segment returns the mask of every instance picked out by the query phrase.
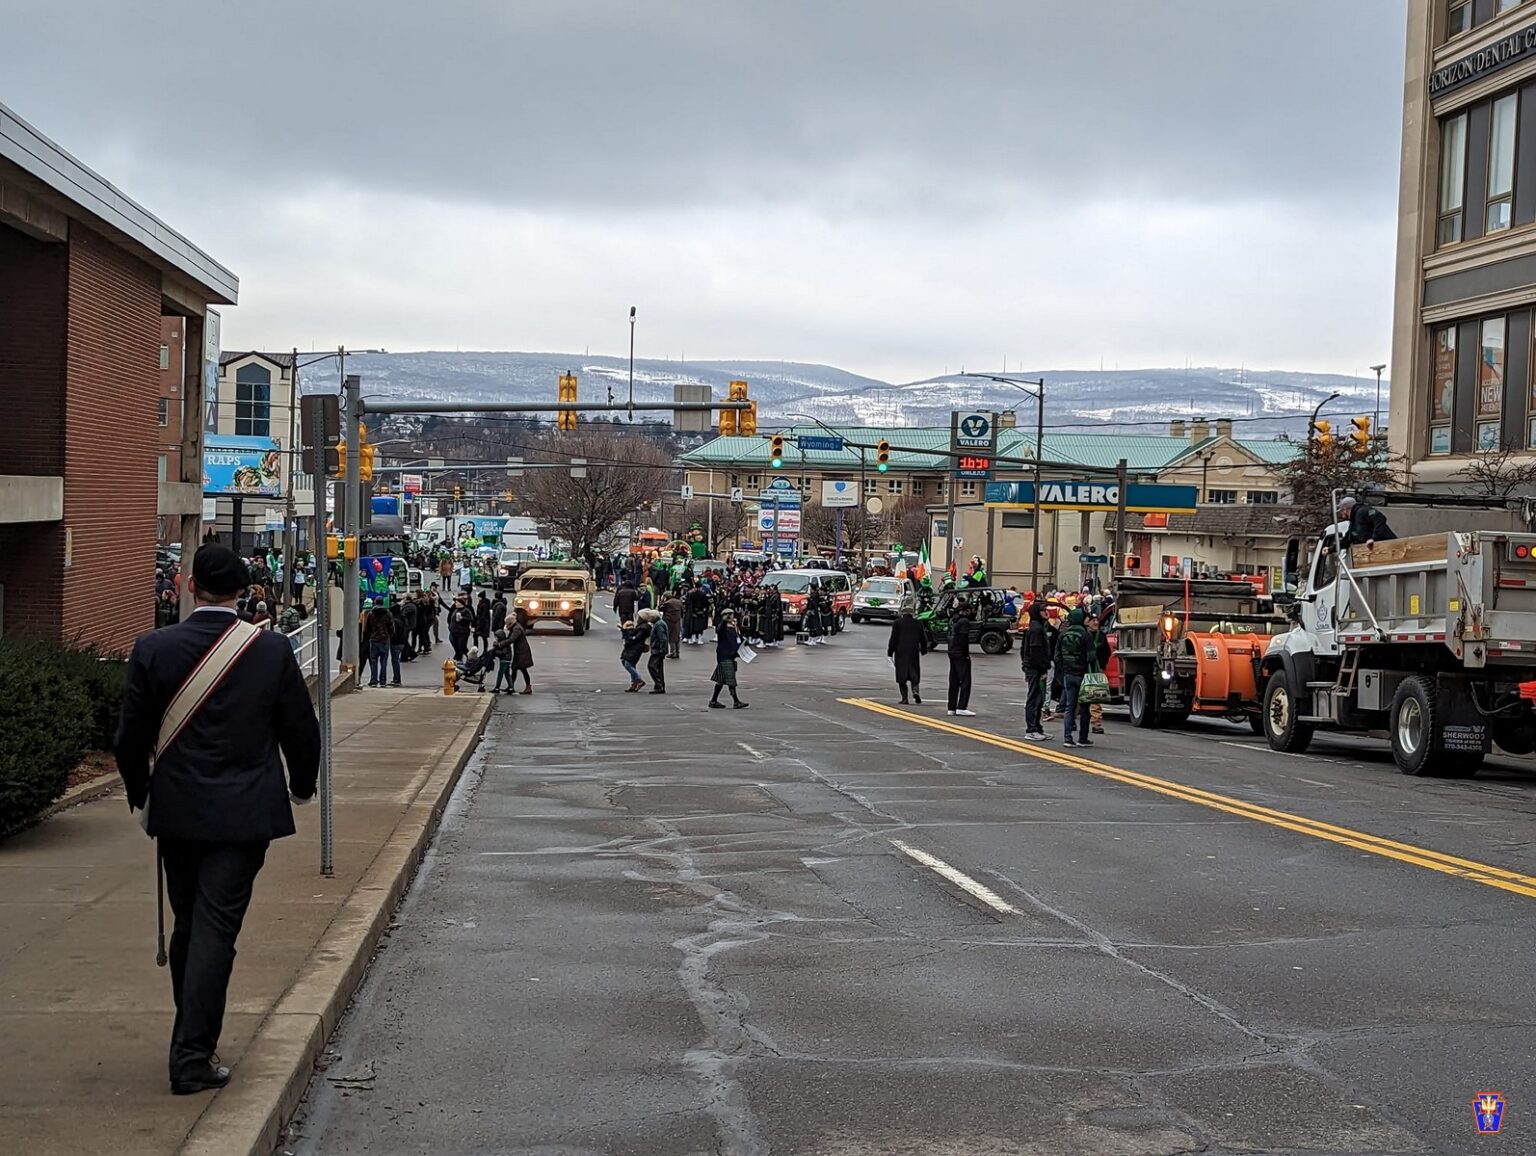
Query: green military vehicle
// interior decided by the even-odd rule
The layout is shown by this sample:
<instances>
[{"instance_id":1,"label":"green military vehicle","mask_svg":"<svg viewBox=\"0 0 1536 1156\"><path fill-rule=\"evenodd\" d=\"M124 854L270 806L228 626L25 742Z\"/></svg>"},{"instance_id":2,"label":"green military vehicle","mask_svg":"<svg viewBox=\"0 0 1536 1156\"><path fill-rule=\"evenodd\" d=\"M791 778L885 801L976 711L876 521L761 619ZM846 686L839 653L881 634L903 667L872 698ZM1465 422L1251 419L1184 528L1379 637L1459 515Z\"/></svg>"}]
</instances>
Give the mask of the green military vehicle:
<instances>
[{"instance_id":1,"label":"green military vehicle","mask_svg":"<svg viewBox=\"0 0 1536 1156\"><path fill-rule=\"evenodd\" d=\"M985 654L1000 654L1012 649L1013 638L1010 632L1016 624L1016 617L1006 612L1007 592L995 587L944 588L937 596L932 609L920 613L917 617L924 624L931 646L947 646L950 635L950 624L957 607L963 603L971 607L972 639Z\"/></svg>"}]
</instances>

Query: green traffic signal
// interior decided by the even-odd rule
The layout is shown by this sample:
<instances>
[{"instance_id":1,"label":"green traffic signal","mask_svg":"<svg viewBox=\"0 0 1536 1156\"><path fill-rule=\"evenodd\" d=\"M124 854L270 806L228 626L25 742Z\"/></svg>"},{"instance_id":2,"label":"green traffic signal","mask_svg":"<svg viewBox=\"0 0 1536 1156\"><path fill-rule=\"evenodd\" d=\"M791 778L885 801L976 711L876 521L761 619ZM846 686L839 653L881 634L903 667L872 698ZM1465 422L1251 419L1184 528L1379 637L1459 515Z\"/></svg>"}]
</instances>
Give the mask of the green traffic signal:
<instances>
[{"instance_id":1,"label":"green traffic signal","mask_svg":"<svg viewBox=\"0 0 1536 1156\"><path fill-rule=\"evenodd\" d=\"M889 467L888 463L882 462L877 465L877 471L881 473L887 472Z\"/></svg>"}]
</instances>

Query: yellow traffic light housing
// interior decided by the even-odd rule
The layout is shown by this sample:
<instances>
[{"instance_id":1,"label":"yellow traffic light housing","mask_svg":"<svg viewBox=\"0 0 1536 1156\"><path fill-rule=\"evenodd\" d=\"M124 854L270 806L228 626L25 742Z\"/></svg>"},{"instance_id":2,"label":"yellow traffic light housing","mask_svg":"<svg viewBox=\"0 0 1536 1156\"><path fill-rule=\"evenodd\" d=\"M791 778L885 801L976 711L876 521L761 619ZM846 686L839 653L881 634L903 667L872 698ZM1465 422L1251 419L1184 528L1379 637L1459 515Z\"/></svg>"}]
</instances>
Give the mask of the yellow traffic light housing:
<instances>
[{"instance_id":1,"label":"yellow traffic light housing","mask_svg":"<svg viewBox=\"0 0 1536 1156\"><path fill-rule=\"evenodd\" d=\"M737 424L738 415L736 410L722 409L719 414L718 428L721 436L733 436L738 433Z\"/></svg>"},{"instance_id":2,"label":"yellow traffic light housing","mask_svg":"<svg viewBox=\"0 0 1536 1156\"><path fill-rule=\"evenodd\" d=\"M459 484L455 484L453 491L454 501L460 501L463 499L463 487Z\"/></svg>"},{"instance_id":3,"label":"yellow traffic light housing","mask_svg":"<svg viewBox=\"0 0 1536 1156\"><path fill-rule=\"evenodd\" d=\"M1331 449L1334 439L1331 430L1331 422L1327 419L1321 419L1314 423L1314 432L1315 441L1319 449L1325 452Z\"/></svg>"},{"instance_id":4,"label":"yellow traffic light housing","mask_svg":"<svg viewBox=\"0 0 1536 1156\"><path fill-rule=\"evenodd\" d=\"M1369 452L1372 444L1371 417L1367 416L1361 416L1351 419L1351 424L1354 428L1350 436L1355 454L1363 456Z\"/></svg>"},{"instance_id":5,"label":"yellow traffic light housing","mask_svg":"<svg viewBox=\"0 0 1536 1156\"><path fill-rule=\"evenodd\" d=\"M737 412L738 432L743 436L756 436L757 430L757 402L749 399L749 409Z\"/></svg>"},{"instance_id":6,"label":"yellow traffic light housing","mask_svg":"<svg viewBox=\"0 0 1536 1156\"><path fill-rule=\"evenodd\" d=\"M342 441L335 446L337 456L336 478L343 479L347 476L348 446L346 442Z\"/></svg>"},{"instance_id":7,"label":"yellow traffic light housing","mask_svg":"<svg viewBox=\"0 0 1536 1156\"><path fill-rule=\"evenodd\" d=\"M880 439L876 445L877 457L877 471L883 473L889 470L890 457L890 448L888 440Z\"/></svg>"},{"instance_id":8,"label":"yellow traffic light housing","mask_svg":"<svg viewBox=\"0 0 1536 1156\"><path fill-rule=\"evenodd\" d=\"M773 434L770 440L770 456L772 468L782 468L784 453L784 437L780 434Z\"/></svg>"},{"instance_id":9,"label":"yellow traffic light housing","mask_svg":"<svg viewBox=\"0 0 1536 1156\"><path fill-rule=\"evenodd\" d=\"M576 403L578 399L578 380L575 374L568 372L560 376L558 386L558 400L562 405ZM562 408L557 413L557 428L561 430L575 430L577 426L577 415L575 410Z\"/></svg>"}]
</instances>

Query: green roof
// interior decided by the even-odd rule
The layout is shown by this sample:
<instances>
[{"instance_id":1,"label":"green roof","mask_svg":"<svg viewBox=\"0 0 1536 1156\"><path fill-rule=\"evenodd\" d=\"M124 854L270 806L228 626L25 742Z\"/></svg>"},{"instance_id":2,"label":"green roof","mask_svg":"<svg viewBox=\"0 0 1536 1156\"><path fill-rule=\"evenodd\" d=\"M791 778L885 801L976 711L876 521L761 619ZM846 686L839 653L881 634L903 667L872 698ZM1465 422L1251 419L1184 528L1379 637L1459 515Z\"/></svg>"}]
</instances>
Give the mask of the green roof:
<instances>
[{"instance_id":1,"label":"green roof","mask_svg":"<svg viewBox=\"0 0 1536 1156\"><path fill-rule=\"evenodd\" d=\"M1157 472L1218 439L1212 437L1197 445L1186 438L1158 435L1066 433L1046 431L1043 438L1044 458L1049 463L1063 463L1112 470L1123 457L1132 473ZM845 442L863 444L866 463L874 465L874 445L882 439L891 443L891 469L909 471L944 470L950 435L948 427L843 427L831 427ZM680 456L683 466L727 469L770 468L769 435L718 437ZM789 471L803 466L817 470L859 469L861 451L852 443L842 451L800 450L795 440L801 435L827 437L827 430L814 426L796 425L778 431L786 440L783 469ZM1236 444L1266 464L1283 464L1299 451L1295 442L1233 439ZM1002 458L1034 458L1035 436L1022 428L1000 430L998 452Z\"/></svg>"}]
</instances>

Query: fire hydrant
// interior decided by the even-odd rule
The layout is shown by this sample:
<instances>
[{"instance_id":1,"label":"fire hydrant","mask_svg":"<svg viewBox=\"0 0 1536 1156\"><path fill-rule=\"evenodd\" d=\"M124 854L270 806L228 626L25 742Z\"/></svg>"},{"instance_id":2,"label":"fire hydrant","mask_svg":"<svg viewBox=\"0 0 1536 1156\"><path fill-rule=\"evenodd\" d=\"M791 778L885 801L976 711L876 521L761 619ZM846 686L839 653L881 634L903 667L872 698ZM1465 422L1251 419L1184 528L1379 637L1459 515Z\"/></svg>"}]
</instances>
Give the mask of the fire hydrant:
<instances>
[{"instance_id":1,"label":"fire hydrant","mask_svg":"<svg viewBox=\"0 0 1536 1156\"><path fill-rule=\"evenodd\" d=\"M456 693L456 685L458 677L456 665L453 659L449 658L443 662L443 693L446 697Z\"/></svg>"}]
</instances>

